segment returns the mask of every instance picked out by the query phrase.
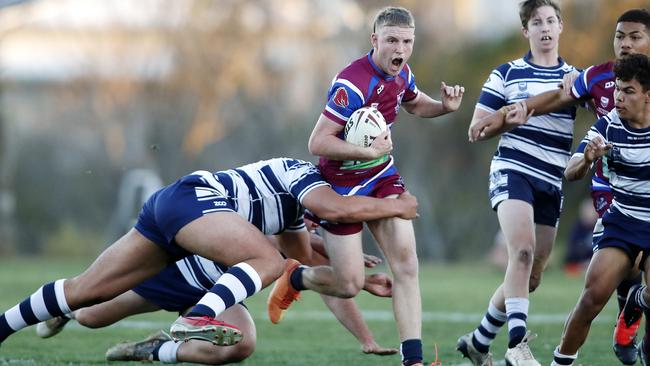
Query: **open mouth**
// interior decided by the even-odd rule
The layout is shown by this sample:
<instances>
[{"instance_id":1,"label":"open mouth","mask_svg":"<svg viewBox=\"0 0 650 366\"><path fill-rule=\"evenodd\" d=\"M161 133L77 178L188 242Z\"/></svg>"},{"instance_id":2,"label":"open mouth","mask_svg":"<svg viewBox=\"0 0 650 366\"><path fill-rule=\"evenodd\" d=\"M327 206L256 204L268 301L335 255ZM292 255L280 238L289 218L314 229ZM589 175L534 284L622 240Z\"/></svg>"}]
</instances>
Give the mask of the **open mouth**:
<instances>
[{"instance_id":1,"label":"open mouth","mask_svg":"<svg viewBox=\"0 0 650 366\"><path fill-rule=\"evenodd\" d=\"M544 41L550 41L553 39L549 36L546 35L542 37L541 40Z\"/></svg>"},{"instance_id":2,"label":"open mouth","mask_svg":"<svg viewBox=\"0 0 650 366\"><path fill-rule=\"evenodd\" d=\"M403 58L397 57L398 58L393 58L391 62L393 66L398 67L400 67L401 66L403 62Z\"/></svg>"}]
</instances>

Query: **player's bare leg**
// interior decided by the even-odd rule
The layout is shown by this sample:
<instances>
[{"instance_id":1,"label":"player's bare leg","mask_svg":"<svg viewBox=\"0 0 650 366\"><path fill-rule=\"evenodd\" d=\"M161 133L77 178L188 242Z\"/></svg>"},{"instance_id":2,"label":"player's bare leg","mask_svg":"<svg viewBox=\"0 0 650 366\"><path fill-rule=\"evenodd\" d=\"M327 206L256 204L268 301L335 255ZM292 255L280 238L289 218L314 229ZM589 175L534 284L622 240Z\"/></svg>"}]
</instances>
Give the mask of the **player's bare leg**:
<instances>
[{"instance_id":1,"label":"player's bare leg","mask_svg":"<svg viewBox=\"0 0 650 366\"><path fill-rule=\"evenodd\" d=\"M393 290L393 310L400 338L403 362L407 363L419 360L420 363L422 359L421 328L422 317L421 298L418 274L418 262L415 237L411 221L398 218L391 218L369 222L368 226L386 258L394 277Z\"/></svg>"}]
</instances>

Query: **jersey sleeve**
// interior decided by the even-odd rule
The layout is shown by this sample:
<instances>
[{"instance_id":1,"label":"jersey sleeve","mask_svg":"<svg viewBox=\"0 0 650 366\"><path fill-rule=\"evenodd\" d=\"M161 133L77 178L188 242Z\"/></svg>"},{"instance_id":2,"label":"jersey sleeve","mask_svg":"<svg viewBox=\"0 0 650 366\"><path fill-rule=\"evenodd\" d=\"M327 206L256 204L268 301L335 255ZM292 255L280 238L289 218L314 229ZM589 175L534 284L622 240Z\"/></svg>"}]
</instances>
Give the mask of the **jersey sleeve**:
<instances>
[{"instance_id":1,"label":"jersey sleeve","mask_svg":"<svg viewBox=\"0 0 650 366\"><path fill-rule=\"evenodd\" d=\"M609 123L608 119L605 117L601 117L603 118L598 119L586 134L580 143L574 155L580 155L584 154L584 150L588 142L595 138L595 137L600 136L603 140L607 141L606 135L606 131Z\"/></svg>"},{"instance_id":2,"label":"jersey sleeve","mask_svg":"<svg viewBox=\"0 0 650 366\"><path fill-rule=\"evenodd\" d=\"M286 190L302 204L304 197L312 190L321 186L330 186L323 178L318 168L311 163L295 159L286 159L285 166L286 173L284 176L284 182Z\"/></svg>"},{"instance_id":3,"label":"jersey sleeve","mask_svg":"<svg viewBox=\"0 0 650 366\"><path fill-rule=\"evenodd\" d=\"M415 82L415 75L407 64L403 71L405 74L405 79L407 84L404 95L402 99L402 103L408 102L415 99L418 95L419 91Z\"/></svg>"},{"instance_id":4,"label":"jersey sleeve","mask_svg":"<svg viewBox=\"0 0 650 366\"><path fill-rule=\"evenodd\" d=\"M576 99L591 98L591 92L589 88L589 72L594 68L591 66L585 70L581 72L574 82L572 87L571 92L572 97Z\"/></svg>"},{"instance_id":5,"label":"jersey sleeve","mask_svg":"<svg viewBox=\"0 0 650 366\"><path fill-rule=\"evenodd\" d=\"M352 113L363 106L365 102L365 98L360 88L349 80L339 77L337 77L334 81L328 93L328 101L322 114L338 124L345 125Z\"/></svg>"},{"instance_id":6,"label":"jersey sleeve","mask_svg":"<svg viewBox=\"0 0 650 366\"><path fill-rule=\"evenodd\" d=\"M507 103L505 92L505 77L508 64L503 65L492 71L483 87L477 103L475 107L485 110L489 112L493 112L506 105Z\"/></svg>"},{"instance_id":7,"label":"jersey sleeve","mask_svg":"<svg viewBox=\"0 0 650 366\"><path fill-rule=\"evenodd\" d=\"M307 229L304 220L304 216L302 216L293 223L287 226L284 231L287 232L299 232Z\"/></svg>"}]
</instances>

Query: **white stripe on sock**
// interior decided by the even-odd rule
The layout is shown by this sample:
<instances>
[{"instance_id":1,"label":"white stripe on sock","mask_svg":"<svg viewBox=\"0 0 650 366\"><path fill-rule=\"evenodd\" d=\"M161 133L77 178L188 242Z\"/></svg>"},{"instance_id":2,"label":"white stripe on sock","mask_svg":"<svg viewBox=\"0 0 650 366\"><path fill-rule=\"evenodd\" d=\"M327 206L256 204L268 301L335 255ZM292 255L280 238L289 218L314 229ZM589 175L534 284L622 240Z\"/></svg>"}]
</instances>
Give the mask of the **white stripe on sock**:
<instances>
[{"instance_id":1,"label":"white stripe on sock","mask_svg":"<svg viewBox=\"0 0 650 366\"><path fill-rule=\"evenodd\" d=\"M30 296L30 305L34 314L38 320L42 321L47 320L52 318L52 315L48 311L46 307L43 295L43 286L37 292Z\"/></svg>"},{"instance_id":2,"label":"white stripe on sock","mask_svg":"<svg viewBox=\"0 0 650 366\"><path fill-rule=\"evenodd\" d=\"M244 271L250 278L253 282L255 287L255 292L259 292L261 290L262 286L262 282L260 277L256 270L251 266L247 263L243 262L240 263L235 265L234 267L238 267Z\"/></svg>"},{"instance_id":3,"label":"white stripe on sock","mask_svg":"<svg viewBox=\"0 0 650 366\"><path fill-rule=\"evenodd\" d=\"M216 284L220 284L227 287L231 291L236 303L242 301L248 297L246 289L242 283L238 278L231 274L227 272L221 276L218 280Z\"/></svg>"},{"instance_id":4,"label":"white stripe on sock","mask_svg":"<svg viewBox=\"0 0 650 366\"><path fill-rule=\"evenodd\" d=\"M27 326L27 325L21 314L19 306L21 304L17 304L6 312L5 313L6 320L9 326L15 331L19 330Z\"/></svg>"},{"instance_id":5,"label":"white stripe on sock","mask_svg":"<svg viewBox=\"0 0 650 366\"><path fill-rule=\"evenodd\" d=\"M64 285L65 279L60 279L55 282L54 287L58 305L61 311L65 314L70 313L71 311L69 307L65 298L64 287Z\"/></svg>"},{"instance_id":6,"label":"white stripe on sock","mask_svg":"<svg viewBox=\"0 0 650 366\"><path fill-rule=\"evenodd\" d=\"M201 299L198 304L207 306L215 312L215 316L219 315L220 313L224 311L226 307L224 301L220 297L215 294L211 292L207 292Z\"/></svg>"}]
</instances>

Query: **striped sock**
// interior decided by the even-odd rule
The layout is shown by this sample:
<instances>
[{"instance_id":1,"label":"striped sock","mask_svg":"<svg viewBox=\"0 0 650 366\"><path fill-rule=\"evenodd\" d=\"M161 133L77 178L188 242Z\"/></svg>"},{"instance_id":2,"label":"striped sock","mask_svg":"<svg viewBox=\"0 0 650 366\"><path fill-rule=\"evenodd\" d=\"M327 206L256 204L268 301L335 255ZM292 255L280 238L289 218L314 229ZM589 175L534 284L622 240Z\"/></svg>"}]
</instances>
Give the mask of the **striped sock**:
<instances>
[{"instance_id":1,"label":"striped sock","mask_svg":"<svg viewBox=\"0 0 650 366\"><path fill-rule=\"evenodd\" d=\"M509 342L508 347L513 348L521 342L525 336L527 328L527 323L526 325L529 305L529 300L526 298L508 298L505 300L509 337Z\"/></svg>"},{"instance_id":2,"label":"striped sock","mask_svg":"<svg viewBox=\"0 0 650 366\"><path fill-rule=\"evenodd\" d=\"M561 354L559 350L559 346L555 348L554 353L554 357L551 366L571 366L576 359L578 354L577 353L573 355L567 355Z\"/></svg>"},{"instance_id":3,"label":"striped sock","mask_svg":"<svg viewBox=\"0 0 650 366\"><path fill-rule=\"evenodd\" d=\"M45 285L38 289L35 293L7 311L0 316L0 343L12 334L21 329L34 324L57 317L71 312L68 306L65 298L63 285L65 280L61 279Z\"/></svg>"},{"instance_id":4,"label":"striped sock","mask_svg":"<svg viewBox=\"0 0 650 366\"><path fill-rule=\"evenodd\" d=\"M214 318L226 309L240 302L261 290L261 278L254 268L245 262L241 262L233 266L219 278L210 291L204 295L197 305L193 307L187 316L208 316Z\"/></svg>"},{"instance_id":5,"label":"striped sock","mask_svg":"<svg viewBox=\"0 0 650 366\"><path fill-rule=\"evenodd\" d=\"M473 346L481 353L487 353L491 344L494 340L499 330L505 323L507 319L506 313L498 309L494 304L490 302L488 307L488 311L484 316L480 324L474 332L472 339Z\"/></svg>"},{"instance_id":6,"label":"striped sock","mask_svg":"<svg viewBox=\"0 0 650 366\"><path fill-rule=\"evenodd\" d=\"M420 339L408 339L401 343L400 348L400 352L402 356L402 366L410 366L422 362L423 358L422 347L422 343Z\"/></svg>"}]
</instances>

